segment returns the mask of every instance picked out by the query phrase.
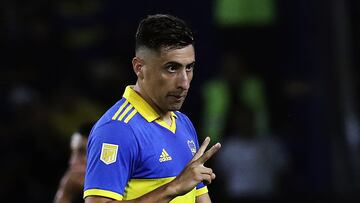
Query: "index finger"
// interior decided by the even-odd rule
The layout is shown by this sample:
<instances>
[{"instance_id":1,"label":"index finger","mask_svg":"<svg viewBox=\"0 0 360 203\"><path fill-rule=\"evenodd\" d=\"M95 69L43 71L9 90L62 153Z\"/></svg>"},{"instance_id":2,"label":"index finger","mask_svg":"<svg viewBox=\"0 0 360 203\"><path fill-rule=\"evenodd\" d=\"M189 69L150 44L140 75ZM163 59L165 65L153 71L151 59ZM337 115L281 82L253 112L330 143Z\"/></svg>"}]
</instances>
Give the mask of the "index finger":
<instances>
[{"instance_id":1,"label":"index finger","mask_svg":"<svg viewBox=\"0 0 360 203\"><path fill-rule=\"evenodd\" d=\"M220 143L217 143L214 145L207 151L206 151L199 159L195 160L201 164L203 164L208 160L220 149L221 145Z\"/></svg>"},{"instance_id":2,"label":"index finger","mask_svg":"<svg viewBox=\"0 0 360 203\"><path fill-rule=\"evenodd\" d=\"M206 149L210 142L210 137L206 137L204 141L201 145L198 151L197 151L192 159L194 161L200 158L204 153Z\"/></svg>"},{"instance_id":3,"label":"index finger","mask_svg":"<svg viewBox=\"0 0 360 203\"><path fill-rule=\"evenodd\" d=\"M192 160L196 160L200 158L204 153L207 147L210 142L210 138L208 137L206 137L198 151L196 152L192 159Z\"/></svg>"}]
</instances>

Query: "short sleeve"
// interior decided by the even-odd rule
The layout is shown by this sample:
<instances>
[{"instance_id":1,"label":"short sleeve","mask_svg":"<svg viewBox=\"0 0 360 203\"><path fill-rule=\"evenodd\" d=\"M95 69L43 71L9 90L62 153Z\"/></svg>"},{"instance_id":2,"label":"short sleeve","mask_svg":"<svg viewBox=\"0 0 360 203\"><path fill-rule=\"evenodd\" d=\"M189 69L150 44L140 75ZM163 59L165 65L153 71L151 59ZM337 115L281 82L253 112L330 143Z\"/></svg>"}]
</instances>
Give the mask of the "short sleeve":
<instances>
[{"instance_id":1,"label":"short sleeve","mask_svg":"<svg viewBox=\"0 0 360 203\"><path fill-rule=\"evenodd\" d=\"M99 127L94 128L89 138L87 154L87 166L84 187L84 197L95 195L110 198L117 200L122 200L127 183L131 176L135 164L138 151L138 146L132 130L128 125L122 122L112 121Z\"/></svg>"}]
</instances>

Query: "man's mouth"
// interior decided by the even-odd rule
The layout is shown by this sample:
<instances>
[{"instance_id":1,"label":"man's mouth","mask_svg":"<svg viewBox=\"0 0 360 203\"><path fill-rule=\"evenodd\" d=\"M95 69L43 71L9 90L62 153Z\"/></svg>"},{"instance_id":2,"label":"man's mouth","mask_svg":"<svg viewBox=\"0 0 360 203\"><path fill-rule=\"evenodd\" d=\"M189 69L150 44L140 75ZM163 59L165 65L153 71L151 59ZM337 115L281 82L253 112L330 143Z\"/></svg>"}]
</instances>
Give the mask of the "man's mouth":
<instances>
[{"instance_id":1,"label":"man's mouth","mask_svg":"<svg viewBox=\"0 0 360 203\"><path fill-rule=\"evenodd\" d=\"M175 95L171 95L169 96L177 99L178 99L178 100L183 98L185 96Z\"/></svg>"},{"instance_id":2,"label":"man's mouth","mask_svg":"<svg viewBox=\"0 0 360 203\"><path fill-rule=\"evenodd\" d=\"M182 94L170 94L169 96L175 99L175 100L179 101L183 100L186 96L186 93Z\"/></svg>"}]
</instances>

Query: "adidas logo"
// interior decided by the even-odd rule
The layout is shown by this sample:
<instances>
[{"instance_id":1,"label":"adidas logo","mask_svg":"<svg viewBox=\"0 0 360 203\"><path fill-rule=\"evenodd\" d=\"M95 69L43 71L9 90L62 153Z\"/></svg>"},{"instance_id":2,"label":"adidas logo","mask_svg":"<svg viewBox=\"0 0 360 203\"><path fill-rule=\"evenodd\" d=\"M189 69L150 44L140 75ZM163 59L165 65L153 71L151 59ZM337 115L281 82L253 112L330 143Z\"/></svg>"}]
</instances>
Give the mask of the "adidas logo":
<instances>
[{"instance_id":1,"label":"adidas logo","mask_svg":"<svg viewBox=\"0 0 360 203\"><path fill-rule=\"evenodd\" d=\"M159 161L162 162L168 161L172 160L172 157L167 153L165 149L164 150L163 148L162 153L160 156Z\"/></svg>"}]
</instances>

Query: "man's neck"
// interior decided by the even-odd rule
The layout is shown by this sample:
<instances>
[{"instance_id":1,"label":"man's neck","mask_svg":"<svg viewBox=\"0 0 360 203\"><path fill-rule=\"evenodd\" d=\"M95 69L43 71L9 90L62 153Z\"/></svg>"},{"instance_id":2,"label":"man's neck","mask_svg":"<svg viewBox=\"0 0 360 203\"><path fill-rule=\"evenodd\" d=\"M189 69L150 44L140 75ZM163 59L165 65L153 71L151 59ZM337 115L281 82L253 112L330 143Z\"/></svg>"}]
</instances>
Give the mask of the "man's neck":
<instances>
[{"instance_id":1,"label":"man's neck","mask_svg":"<svg viewBox=\"0 0 360 203\"><path fill-rule=\"evenodd\" d=\"M140 86L138 82L137 82L133 88L133 90L137 92L153 109L157 112L160 117L159 119L163 120L165 122L170 126L172 123L171 115L172 117L171 111L164 111L156 105L148 95L144 93L144 92Z\"/></svg>"}]
</instances>

